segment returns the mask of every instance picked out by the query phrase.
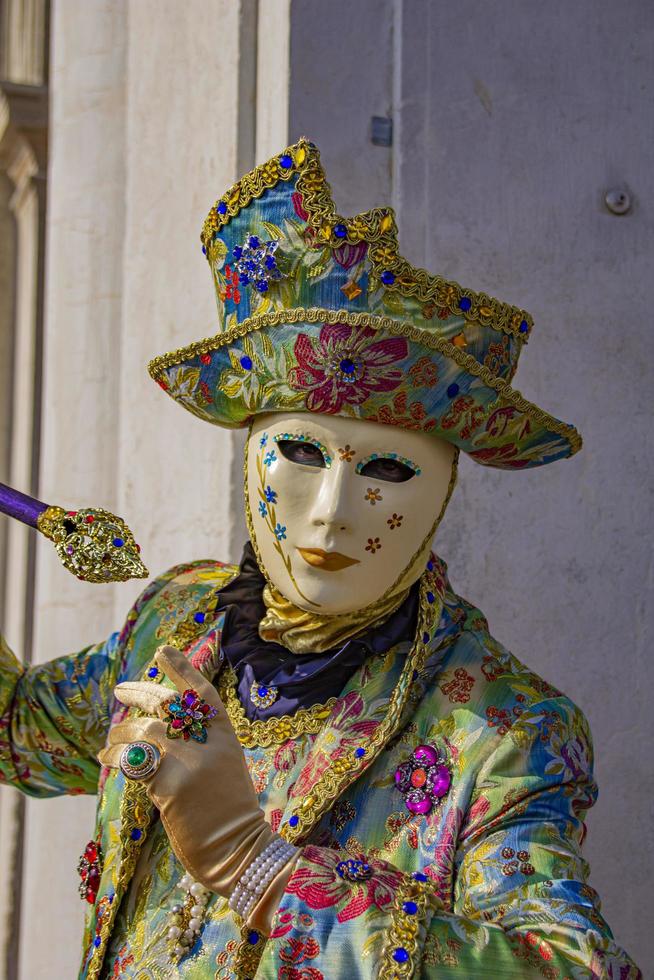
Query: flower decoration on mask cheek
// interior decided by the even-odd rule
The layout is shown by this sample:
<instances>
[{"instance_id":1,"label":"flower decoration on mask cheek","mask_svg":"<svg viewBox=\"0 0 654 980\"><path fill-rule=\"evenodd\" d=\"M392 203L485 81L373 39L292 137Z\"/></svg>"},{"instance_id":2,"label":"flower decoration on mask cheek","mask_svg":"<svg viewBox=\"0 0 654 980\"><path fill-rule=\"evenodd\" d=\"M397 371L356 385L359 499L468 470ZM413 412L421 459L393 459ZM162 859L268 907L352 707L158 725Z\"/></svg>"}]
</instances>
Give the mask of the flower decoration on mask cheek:
<instances>
[{"instance_id":1,"label":"flower decoration on mask cheek","mask_svg":"<svg viewBox=\"0 0 654 980\"><path fill-rule=\"evenodd\" d=\"M392 391L400 385L404 375L397 364L408 356L408 344L404 338L386 338L379 340L375 331L370 328L354 327L344 323L322 325L317 340L301 333L296 340L294 350L297 365L289 373L289 382L294 389L307 391L305 402L307 410L319 413L336 414L347 404L360 405L374 392Z\"/></svg>"},{"instance_id":2,"label":"flower decoration on mask cheek","mask_svg":"<svg viewBox=\"0 0 654 980\"><path fill-rule=\"evenodd\" d=\"M379 489L368 488L364 499L374 506L377 502L383 500L382 496Z\"/></svg>"}]
</instances>

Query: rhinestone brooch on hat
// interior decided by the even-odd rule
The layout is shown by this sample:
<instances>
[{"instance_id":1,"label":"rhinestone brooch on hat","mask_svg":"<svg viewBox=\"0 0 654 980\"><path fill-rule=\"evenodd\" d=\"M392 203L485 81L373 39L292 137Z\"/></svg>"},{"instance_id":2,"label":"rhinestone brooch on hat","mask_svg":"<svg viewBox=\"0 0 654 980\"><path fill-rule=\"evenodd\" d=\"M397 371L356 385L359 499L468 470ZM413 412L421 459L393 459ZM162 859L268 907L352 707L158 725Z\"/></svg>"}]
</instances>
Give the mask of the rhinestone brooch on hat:
<instances>
[{"instance_id":1,"label":"rhinestone brooch on hat","mask_svg":"<svg viewBox=\"0 0 654 980\"><path fill-rule=\"evenodd\" d=\"M251 684L249 695L251 701L257 708L265 708L269 707L277 700L278 694L278 688L273 685L266 685L256 681Z\"/></svg>"},{"instance_id":2,"label":"rhinestone brooch on hat","mask_svg":"<svg viewBox=\"0 0 654 980\"><path fill-rule=\"evenodd\" d=\"M267 292L270 281L276 281L284 277L277 264L275 253L279 244L278 240L261 241L257 236L252 235L243 244L234 246L232 250L235 268L239 278L239 283L243 286L251 285L260 293Z\"/></svg>"}]
</instances>

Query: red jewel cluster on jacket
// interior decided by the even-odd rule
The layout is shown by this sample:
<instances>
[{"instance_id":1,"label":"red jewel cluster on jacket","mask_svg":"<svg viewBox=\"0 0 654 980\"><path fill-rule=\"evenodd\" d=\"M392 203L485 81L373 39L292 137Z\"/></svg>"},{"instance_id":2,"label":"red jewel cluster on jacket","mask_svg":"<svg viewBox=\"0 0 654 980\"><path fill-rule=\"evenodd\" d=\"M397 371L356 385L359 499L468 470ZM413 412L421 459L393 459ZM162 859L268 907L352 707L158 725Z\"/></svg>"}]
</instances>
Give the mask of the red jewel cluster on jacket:
<instances>
[{"instance_id":1,"label":"red jewel cluster on jacket","mask_svg":"<svg viewBox=\"0 0 654 980\"><path fill-rule=\"evenodd\" d=\"M417 747L408 760L400 764L395 773L395 782L397 789L405 796L405 805L411 814L428 814L432 809L448 793L451 782L451 773L438 750L434 746L423 744Z\"/></svg>"},{"instance_id":2,"label":"red jewel cluster on jacket","mask_svg":"<svg viewBox=\"0 0 654 980\"><path fill-rule=\"evenodd\" d=\"M87 845L79 860L77 869L81 879L78 890L81 898L91 905L95 904L101 876L102 854L99 842L91 840Z\"/></svg>"},{"instance_id":3,"label":"red jewel cluster on jacket","mask_svg":"<svg viewBox=\"0 0 654 980\"><path fill-rule=\"evenodd\" d=\"M191 738L196 741L202 743L206 742L209 723L217 714L217 708L210 705L199 697L198 693L192 689L187 689L181 696L177 695L165 705L165 710L168 715L168 722L166 734L169 738L182 738L187 741Z\"/></svg>"}]
</instances>

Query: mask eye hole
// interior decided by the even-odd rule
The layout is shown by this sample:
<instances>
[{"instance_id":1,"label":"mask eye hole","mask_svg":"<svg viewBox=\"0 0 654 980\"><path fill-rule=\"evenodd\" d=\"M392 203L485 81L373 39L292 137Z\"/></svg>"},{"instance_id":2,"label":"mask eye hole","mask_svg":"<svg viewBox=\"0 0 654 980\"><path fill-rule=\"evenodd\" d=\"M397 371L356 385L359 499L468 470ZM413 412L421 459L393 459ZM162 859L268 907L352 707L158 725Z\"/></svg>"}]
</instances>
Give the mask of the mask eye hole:
<instances>
[{"instance_id":1,"label":"mask eye hole","mask_svg":"<svg viewBox=\"0 0 654 980\"><path fill-rule=\"evenodd\" d=\"M375 480L383 480L387 482L399 483L406 482L421 473L420 468L407 459L394 453L387 455L373 454L360 461L355 469L357 474Z\"/></svg>"},{"instance_id":2,"label":"mask eye hole","mask_svg":"<svg viewBox=\"0 0 654 980\"><path fill-rule=\"evenodd\" d=\"M326 459L320 448L311 442L294 440L277 440L277 444L280 451L283 456L290 461L301 465L319 468L326 468L328 464Z\"/></svg>"}]
</instances>

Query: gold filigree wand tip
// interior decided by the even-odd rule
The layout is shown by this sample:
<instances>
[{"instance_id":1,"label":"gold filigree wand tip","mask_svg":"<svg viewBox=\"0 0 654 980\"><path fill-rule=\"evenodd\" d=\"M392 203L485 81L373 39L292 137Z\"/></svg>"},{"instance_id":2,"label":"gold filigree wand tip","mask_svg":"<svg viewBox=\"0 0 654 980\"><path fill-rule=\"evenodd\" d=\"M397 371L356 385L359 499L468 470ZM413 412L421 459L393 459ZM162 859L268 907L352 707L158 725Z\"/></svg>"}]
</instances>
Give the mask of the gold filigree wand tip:
<instances>
[{"instance_id":1,"label":"gold filigree wand tip","mask_svg":"<svg viewBox=\"0 0 654 980\"><path fill-rule=\"evenodd\" d=\"M140 548L127 524L119 517L101 508L86 508L75 511L66 511L56 506L49 506L37 517L36 528L53 542L58 555L64 566L81 580L96 583L120 582L135 578L146 578L149 572L140 558Z\"/></svg>"},{"instance_id":2,"label":"gold filigree wand tip","mask_svg":"<svg viewBox=\"0 0 654 980\"><path fill-rule=\"evenodd\" d=\"M38 530L52 541L64 566L81 580L98 583L114 582L147 577L149 573L139 557L140 550L131 531L122 519L101 508L88 508L75 511L65 511L60 507L50 505L0 482L0 512Z\"/></svg>"}]
</instances>

